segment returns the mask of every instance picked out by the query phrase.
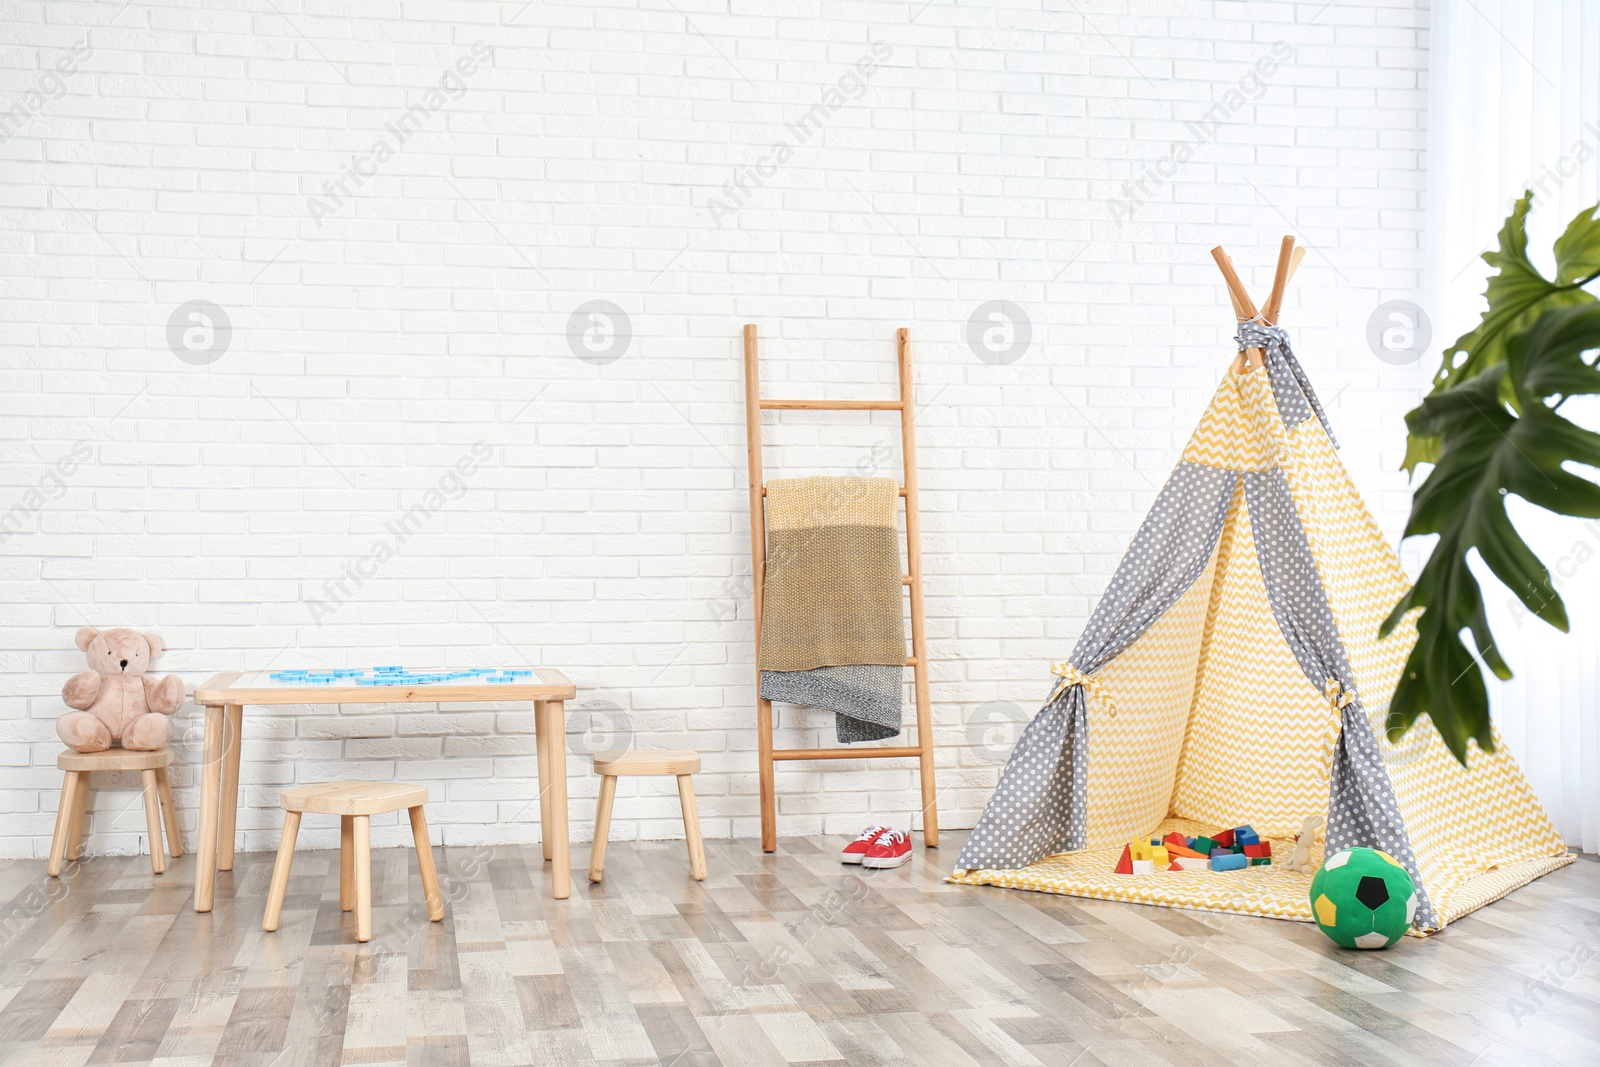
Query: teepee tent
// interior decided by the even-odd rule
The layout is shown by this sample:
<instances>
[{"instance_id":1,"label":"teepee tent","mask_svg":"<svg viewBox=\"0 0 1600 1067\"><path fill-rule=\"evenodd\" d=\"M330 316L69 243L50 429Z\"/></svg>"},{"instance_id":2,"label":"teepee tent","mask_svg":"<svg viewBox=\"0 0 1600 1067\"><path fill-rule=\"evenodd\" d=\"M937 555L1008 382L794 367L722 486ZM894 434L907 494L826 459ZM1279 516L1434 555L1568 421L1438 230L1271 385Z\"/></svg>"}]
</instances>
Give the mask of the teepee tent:
<instances>
[{"instance_id":1,"label":"teepee tent","mask_svg":"<svg viewBox=\"0 0 1600 1067\"><path fill-rule=\"evenodd\" d=\"M1240 351L1097 606L1042 711L1025 728L951 880L1096 898L1309 920L1308 875L1277 864L1227 872L1112 873L1124 842L1174 831L1190 836L1249 823L1285 857L1305 816L1326 815L1326 852L1359 845L1383 849L1410 871L1419 891L1416 929L1430 932L1573 860L1507 749L1471 750L1468 769L1457 763L1425 717L1396 745L1383 737L1383 717L1416 635L1409 619L1380 642L1378 626L1407 588L1407 577L1338 458L1327 417L1275 319L1292 266L1292 240L1286 237L1271 297L1259 315L1220 248L1215 253L1235 303Z\"/></svg>"}]
</instances>

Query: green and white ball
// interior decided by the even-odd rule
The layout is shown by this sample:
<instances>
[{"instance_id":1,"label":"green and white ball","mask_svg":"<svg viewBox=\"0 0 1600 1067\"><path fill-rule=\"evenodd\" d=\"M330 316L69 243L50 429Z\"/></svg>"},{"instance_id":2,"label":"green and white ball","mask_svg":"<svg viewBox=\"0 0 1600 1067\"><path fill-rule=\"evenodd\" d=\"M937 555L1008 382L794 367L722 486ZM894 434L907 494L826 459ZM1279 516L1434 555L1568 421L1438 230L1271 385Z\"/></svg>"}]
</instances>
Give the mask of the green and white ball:
<instances>
[{"instance_id":1,"label":"green and white ball","mask_svg":"<svg viewBox=\"0 0 1600 1067\"><path fill-rule=\"evenodd\" d=\"M1323 933L1342 947L1356 949L1385 949L1405 935L1414 920L1418 898L1412 877L1396 859L1379 850L1361 847L1340 851L1329 857L1313 879L1309 894L1314 919Z\"/></svg>"}]
</instances>

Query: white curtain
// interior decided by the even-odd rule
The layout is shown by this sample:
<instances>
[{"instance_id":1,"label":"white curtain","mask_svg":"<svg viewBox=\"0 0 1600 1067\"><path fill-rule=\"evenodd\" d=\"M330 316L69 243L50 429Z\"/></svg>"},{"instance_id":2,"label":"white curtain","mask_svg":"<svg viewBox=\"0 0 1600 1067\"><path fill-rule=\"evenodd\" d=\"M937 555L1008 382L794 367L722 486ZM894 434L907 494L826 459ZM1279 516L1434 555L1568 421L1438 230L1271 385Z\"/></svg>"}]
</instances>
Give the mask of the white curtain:
<instances>
[{"instance_id":1,"label":"white curtain","mask_svg":"<svg viewBox=\"0 0 1600 1067\"><path fill-rule=\"evenodd\" d=\"M1572 0L1536 0L1520 3L1485 0L1434 0L1430 33L1430 105L1428 123L1428 309L1434 324L1429 373L1440 350L1477 322L1488 266L1478 258L1492 243L1514 200L1530 187L1534 192L1528 244L1535 262L1551 274L1550 246L1572 216L1600 200L1600 5ZM1506 684L1490 680L1491 710L1507 742L1570 845L1600 852L1600 713L1597 709L1597 646L1600 642L1600 523L1561 517L1512 499L1511 518L1536 553L1550 566L1573 625L1565 635L1527 614L1511 594L1480 568L1496 639L1516 677ZM1600 429L1600 402L1564 407L1565 414L1591 429Z\"/></svg>"}]
</instances>

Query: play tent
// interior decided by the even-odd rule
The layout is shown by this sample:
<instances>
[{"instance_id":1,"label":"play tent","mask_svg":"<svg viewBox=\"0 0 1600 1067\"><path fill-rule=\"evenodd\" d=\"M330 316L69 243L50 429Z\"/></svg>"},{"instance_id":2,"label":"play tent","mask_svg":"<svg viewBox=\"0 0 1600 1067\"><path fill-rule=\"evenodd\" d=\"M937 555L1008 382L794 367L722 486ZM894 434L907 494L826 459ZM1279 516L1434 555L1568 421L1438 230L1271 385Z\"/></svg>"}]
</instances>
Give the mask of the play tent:
<instances>
[{"instance_id":1,"label":"play tent","mask_svg":"<svg viewBox=\"0 0 1600 1067\"><path fill-rule=\"evenodd\" d=\"M1361 845L1383 849L1411 871L1419 892L1416 929L1430 932L1573 860L1499 736L1495 753L1470 750L1469 770L1459 766L1425 717L1396 745L1385 740L1382 727L1390 698L1416 636L1410 618L1381 642L1376 631L1408 586L1405 573L1337 456L1326 415L1274 317L1288 273L1283 259L1267 310L1258 316L1219 250L1239 316L1241 357L1226 376L1106 589L1044 707L1024 731L959 859L952 881L1310 921L1309 874L1294 874L1281 864L1229 872L1112 873L1124 842L1154 834L1198 833L1250 823L1283 859L1305 815L1326 814L1326 851Z\"/></svg>"}]
</instances>

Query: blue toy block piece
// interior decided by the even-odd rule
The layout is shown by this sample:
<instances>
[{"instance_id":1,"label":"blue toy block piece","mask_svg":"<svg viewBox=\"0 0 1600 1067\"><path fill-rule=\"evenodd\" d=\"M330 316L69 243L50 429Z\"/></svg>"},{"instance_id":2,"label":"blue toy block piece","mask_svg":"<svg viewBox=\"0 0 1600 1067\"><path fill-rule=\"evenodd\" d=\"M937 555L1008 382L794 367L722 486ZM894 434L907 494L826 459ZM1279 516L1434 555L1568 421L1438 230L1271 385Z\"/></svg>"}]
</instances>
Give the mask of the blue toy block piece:
<instances>
[{"instance_id":1,"label":"blue toy block piece","mask_svg":"<svg viewBox=\"0 0 1600 1067\"><path fill-rule=\"evenodd\" d=\"M1249 858L1241 854L1230 853L1224 854L1213 852L1210 858L1211 871L1217 872L1243 869L1250 863Z\"/></svg>"},{"instance_id":2,"label":"blue toy block piece","mask_svg":"<svg viewBox=\"0 0 1600 1067\"><path fill-rule=\"evenodd\" d=\"M1234 832L1235 843L1239 846L1250 845L1255 845L1260 843L1259 835L1248 824L1236 828Z\"/></svg>"}]
</instances>

